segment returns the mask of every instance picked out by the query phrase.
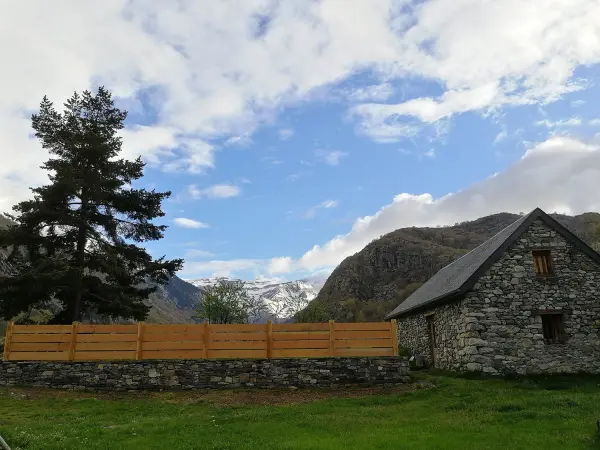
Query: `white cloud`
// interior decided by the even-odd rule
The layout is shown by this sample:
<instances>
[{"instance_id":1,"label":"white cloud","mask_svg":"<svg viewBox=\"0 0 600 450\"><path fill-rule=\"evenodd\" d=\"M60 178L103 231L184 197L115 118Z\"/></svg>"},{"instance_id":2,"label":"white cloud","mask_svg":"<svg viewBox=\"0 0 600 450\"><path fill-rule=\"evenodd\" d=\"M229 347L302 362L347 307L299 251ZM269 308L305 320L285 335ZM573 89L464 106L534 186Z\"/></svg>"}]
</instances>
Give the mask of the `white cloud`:
<instances>
[{"instance_id":1,"label":"white cloud","mask_svg":"<svg viewBox=\"0 0 600 450\"><path fill-rule=\"evenodd\" d=\"M333 151L329 150L317 150L314 154L326 164L331 166L335 166L339 165L340 161L348 155L346 152L339 151L337 150Z\"/></svg>"},{"instance_id":2,"label":"white cloud","mask_svg":"<svg viewBox=\"0 0 600 450\"><path fill-rule=\"evenodd\" d=\"M292 271L294 263L291 257L277 257L272 259L268 264L267 271L269 274L273 274L288 273Z\"/></svg>"},{"instance_id":3,"label":"white cloud","mask_svg":"<svg viewBox=\"0 0 600 450\"><path fill-rule=\"evenodd\" d=\"M278 132L279 138L282 140L286 140L290 138L294 134L294 130L290 128L282 128L284 129L279 129Z\"/></svg>"},{"instance_id":4,"label":"white cloud","mask_svg":"<svg viewBox=\"0 0 600 450\"><path fill-rule=\"evenodd\" d=\"M207 251L199 249L187 249L185 253L185 259L200 258L206 258L215 257L214 253Z\"/></svg>"},{"instance_id":5,"label":"white cloud","mask_svg":"<svg viewBox=\"0 0 600 450\"><path fill-rule=\"evenodd\" d=\"M208 225L202 222L193 219L178 217L173 220L174 223L178 226L185 228L200 229L209 227Z\"/></svg>"},{"instance_id":6,"label":"white cloud","mask_svg":"<svg viewBox=\"0 0 600 450\"><path fill-rule=\"evenodd\" d=\"M253 259L237 259L235 260L228 260L196 261L185 261L181 276L185 278L192 278L208 276L219 277L232 277L237 273L241 271L252 271L257 277L264 268L267 262Z\"/></svg>"},{"instance_id":7,"label":"white cloud","mask_svg":"<svg viewBox=\"0 0 600 450\"><path fill-rule=\"evenodd\" d=\"M583 123L581 119L576 117L567 119L554 121L546 119L539 121L535 122L535 125L540 126L544 126L548 128L569 127L574 127L579 126Z\"/></svg>"},{"instance_id":8,"label":"white cloud","mask_svg":"<svg viewBox=\"0 0 600 450\"><path fill-rule=\"evenodd\" d=\"M548 212L567 211L572 214L579 214L588 211L600 211L600 192L597 188L597 182L600 178L600 146L596 143L585 143L572 138L555 137L529 148L524 156L505 171L461 191L436 198L426 193L418 195L405 193L398 194L390 204L380 209L376 214L357 219L349 233L335 237L322 246L316 245L297 261L297 266L307 270L315 270L322 267L332 267L338 264L346 257L360 250L372 240L386 233L402 227L447 225L504 211L516 213L527 211L540 207Z\"/></svg>"},{"instance_id":9,"label":"white cloud","mask_svg":"<svg viewBox=\"0 0 600 450\"><path fill-rule=\"evenodd\" d=\"M500 131L496 136L493 143L496 144L497 144L505 140L508 136L506 129L504 129Z\"/></svg>"},{"instance_id":10,"label":"white cloud","mask_svg":"<svg viewBox=\"0 0 600 450\"><path fill-rule=\"evenodd\" d=\"M29 137L29 117L45 93L59 106L72 92L103 83L132 114L130 127L124 131L126 152L131 155L140 153L152 164L165 170L201 172L214 165L215 140L250 134L264 121L271 121L281 107L309 98L317 90L345 80L361 71L372 69L388 84L421 78L439 83L443 93L436 97L411 98L396 105L359 104L352 112L360 131L383 143L419 133L423 125L469 111L487 111L507 105L548 102L587 85L574 77L575 68L600 62L600 3L587 0L505 0L501 2L464 0L431 0L408 7L404 0L245 1L233 0L170 3L135 0L110 0L106 2L59 0L33 5L27 2L6 2L0 8L0 27L3 37L0 52L3 64L0 113L0 178L3 206L27 195L25 187L45 181L45 176L37 168L47 155ZM257 16L269 16L269 25L257 39ZM363 88L375 102L385 97L385 89ZM139 117L141 111L150 113L156 124ZM20 158L12 157L17 148Z\"/></svg>"},{"instance_id":11,"label":"white cloud","mask_svg":"<svg viewBox=\"0 0 600 450\"><path fill-rule=\"evenodd\" d=\"M337 200L326 200L310 208L306 211L305 212L303 216L307 219L311 219L315 217L318 209L329 209L337 207L339 203Z\"/></svg>"},{"instance_id":12,"label":"white cloud","mask_svg":"<svg viewBox=\"0 0 600 450\"><path fill-rule=\"evenodd\" d=\"M600 126L600 118L596 118L588 121L588 125L593 126Z\"/></svg>"},{"instance_id":13,"label":"white cloud","mask_svg":"<svg viewBox=\"0 0 600 450\"><path fill-rule=\"evenodd\" d=\"M383 101L388 99L394 92L394 87L388 82L379 84L356 88L349 90L346 94L349 100L356 102L369 101Z\"/></svg>"},{"instance_id":14,"label":"white cloud","mask_svg":"<svg viewBox=\"0 0 600 450\"><path fill-rule=\"evenodd\" d=\"M188 192L192 198L197 199L205 198L212 199L221 199L234 197L240 195L241 190L238 186L230 184L215 184L203 189L198 188L196 185L192 185L188 186Z\"/></svg>"}]
</instances>

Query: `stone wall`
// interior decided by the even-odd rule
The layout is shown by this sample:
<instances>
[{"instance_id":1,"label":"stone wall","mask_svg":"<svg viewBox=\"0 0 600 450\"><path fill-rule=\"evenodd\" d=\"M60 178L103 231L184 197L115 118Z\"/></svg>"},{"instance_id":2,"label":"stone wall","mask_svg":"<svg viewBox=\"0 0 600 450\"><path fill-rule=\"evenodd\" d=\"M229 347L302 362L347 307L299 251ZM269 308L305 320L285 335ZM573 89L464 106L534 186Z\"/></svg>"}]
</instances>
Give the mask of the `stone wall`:
<instances>
[{"instance_id":1,"label":"stone wall","mask_svg":"<svg viewBox=\"0 0 600 450\"><path fill-rule=\"evenodd\" d=\"M375 358L267 359L259 360L159 360L104 362L0 362L0 385L13 385L100 391L160 390L226 389L233 388L329 387L352 385L389 385L407 382L410 378L407 357L379 357Z\"/></svg>"},{"instance_id":2,"label":"stone wall","mask_svg":"<svg viewBox=\"0 0 600 450\"><path fill-rule=\"evenodd\" d=\"M600 267L538 219L516 242L480 279L463 300L454 304L460 314L448 314L448 304L434 309L436 333L449 338L444 348L436 351L436 367L447 370L478 371L494 374L570 373L575 372L600 373L600 332L595 324L600 318ZM399 344L406 342L413 345L415 351L429 353L427 333L423 313L399 319ZM559 311L563 313L567 341L563 344L547 344L544 340L542 322L539 312L545 310ZM531 251L537 249L551 249L554 277L539 278L535 273ZM441 350L443 356L437 356Z\"/></svg>"}]
</instances>

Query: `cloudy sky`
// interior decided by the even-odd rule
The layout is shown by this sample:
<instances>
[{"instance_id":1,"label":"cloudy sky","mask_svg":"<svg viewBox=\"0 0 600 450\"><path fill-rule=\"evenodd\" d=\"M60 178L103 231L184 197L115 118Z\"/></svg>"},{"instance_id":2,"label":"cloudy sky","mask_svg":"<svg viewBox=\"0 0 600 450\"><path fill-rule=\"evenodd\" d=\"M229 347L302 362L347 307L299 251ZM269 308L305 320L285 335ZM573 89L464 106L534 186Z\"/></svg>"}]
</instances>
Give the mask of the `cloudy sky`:
<instances>
[{"instance_id":1,"label":"cloudy sky","mask_svg":"<svg viewBox=\"0 0 600 450\"><path fill-rule=\"evenodd\" d=\"M47 156L31 135L30 116L46 93L58 106L74 92L103 85L113 92L118 105L130 112L124 136L124 152L131 157L141 154L148 164L141 186L174 192L164 207L169 228L163 241L147 245L152 254L185 258L184 279L226 274L248 279L260 276L290 278L325 272L378 236L401 227L451 224L502 211L525 212L535 208L574 214L600 210L600 3L596 0L318 0L188 0L152 2L139 0L85 0L21 1L0 0L0 100L0 211L9 211L13 203L28 197L28 188L48 180L37 167Z\"/></svg>"}]
</instances>

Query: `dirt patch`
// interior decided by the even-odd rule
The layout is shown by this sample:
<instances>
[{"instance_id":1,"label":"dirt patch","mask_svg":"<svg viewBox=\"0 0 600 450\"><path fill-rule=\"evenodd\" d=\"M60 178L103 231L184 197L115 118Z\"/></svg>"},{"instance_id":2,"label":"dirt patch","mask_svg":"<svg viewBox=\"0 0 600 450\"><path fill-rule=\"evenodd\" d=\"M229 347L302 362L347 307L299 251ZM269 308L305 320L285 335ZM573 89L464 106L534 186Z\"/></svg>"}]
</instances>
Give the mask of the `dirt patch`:
<instances>
[{"instance_id":1,"label":"dirt patch","mask_svg":"<svg viewBox=\"0 0 600 450\"><path fill-rule=\"evenodd\" d=\"M18 400L33 400L56 399L62 400L75 399L122 400L153 400L178 404L204 403L219 407L225 407L250 405L278 406L305 403L326 399L343 398L357 398L369 396L384 396L400 394L434 387L431 383L422 380L407 384L391 387L357 387L305 389L250 389L165 392L97 393L81 391L74 391L34 388L20 388L12 387L0 388L0 399L7 398Z\"/></svg>"}]
</instances>

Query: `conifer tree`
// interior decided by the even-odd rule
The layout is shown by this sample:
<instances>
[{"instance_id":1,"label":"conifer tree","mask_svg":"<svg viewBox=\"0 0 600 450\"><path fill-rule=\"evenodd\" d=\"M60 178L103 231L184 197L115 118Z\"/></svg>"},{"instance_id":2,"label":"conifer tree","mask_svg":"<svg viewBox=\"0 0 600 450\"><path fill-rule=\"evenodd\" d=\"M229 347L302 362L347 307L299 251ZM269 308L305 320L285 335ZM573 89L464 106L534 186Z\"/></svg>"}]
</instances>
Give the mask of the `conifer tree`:
<instances>
[{"instance_id":1,"label":"conifer tree","mask_svg":"<svg viewBox=\"0 0 600 450\"><path fill-rule=\"evenodd\" d=\"M109 92L101 86L95 95L86 90L80 95L76 93L66 102L63 113L58 113L46 96L42 100L39 113L32 116L32 126L43 147L48 150L50 157L41 167L48 172L50 184L31 189L33 198L13 206L14 214L8 215L15 225L0 231L0 248L7 256L11 269L9 276L0 279L0 316L7 318L45 306L51 302L62 306L50 323L70 323L92 314L114 318L144 319L150 311L143 301L161 285L166 283L182 265L182 260L153 259L139 243L161 239L166 226L153 224L151 220L164 216L160 203L172 193L133 188L132 184L143 176L144 164L140 157L134 161L119 158L122 142L117 132L123 128L127 113L116 108Z\"/></svg>"}]
</instances>

